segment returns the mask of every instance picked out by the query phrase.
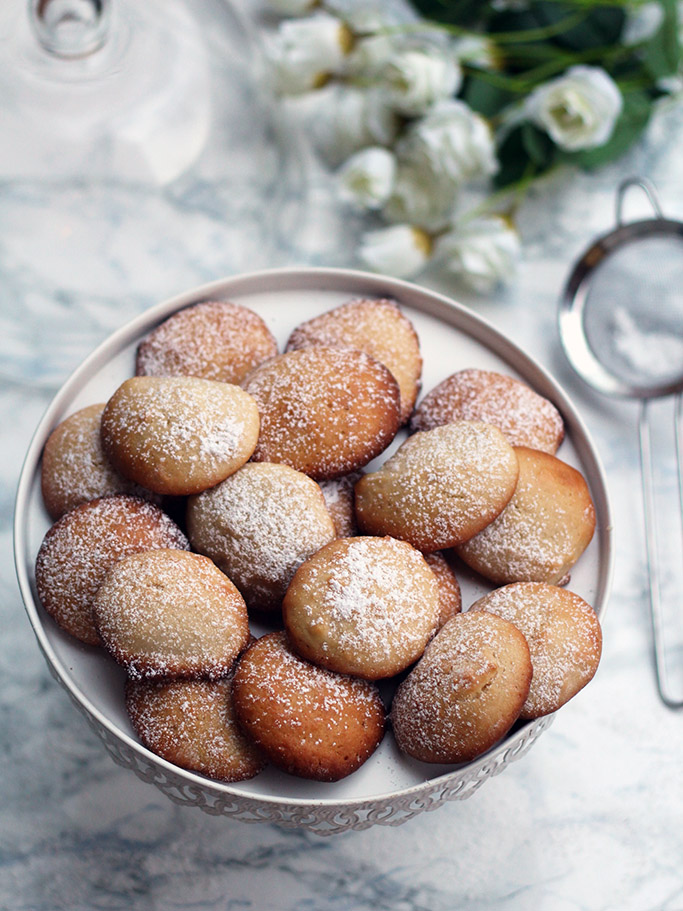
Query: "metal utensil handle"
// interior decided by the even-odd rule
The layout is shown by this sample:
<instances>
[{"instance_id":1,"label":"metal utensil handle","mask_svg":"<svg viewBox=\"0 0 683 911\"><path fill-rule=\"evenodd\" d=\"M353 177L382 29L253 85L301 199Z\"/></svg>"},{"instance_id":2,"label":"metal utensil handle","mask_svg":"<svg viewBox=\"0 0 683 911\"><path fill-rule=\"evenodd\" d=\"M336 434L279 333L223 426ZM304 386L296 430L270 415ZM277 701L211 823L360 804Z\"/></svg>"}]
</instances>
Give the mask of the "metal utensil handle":
<instances>
[{"instance_id":1,"label":"metal utensil handle","mask_svg":"<svg viewBox=\"0 0 683 911\"><path fill-rule=\"evenodd\" d=\"M624 201L627 191L632 187L637 187L643 190L647 197L652 207L657 219L663 219L663 214L656 189L652 183L645 178L639 177L632 177L626 179L620 183L617 193L616 206L616 222L619 227L624 226L623 211Z\"/></svg>"},{"instance_id":2,"label":"metal utensil handle","mask_svg":"<svg viewBox=\"0 0 683 911\"><path fill-rule=\"evenodd\" d=\"M649 400L644 399L641 405L639 425L639 433L641 472L645 527L646 547L655 665L658 690L662 701L670 708L683 708L683 698L675 698L669 693L665 644L662 617L657 531L655 516L654 489L651 449L651 437L648 408ZM679 511L683 523L683 484L680 435L682 398L678 395L675 423L679 494Z\"/></svg>"}]
</instances>

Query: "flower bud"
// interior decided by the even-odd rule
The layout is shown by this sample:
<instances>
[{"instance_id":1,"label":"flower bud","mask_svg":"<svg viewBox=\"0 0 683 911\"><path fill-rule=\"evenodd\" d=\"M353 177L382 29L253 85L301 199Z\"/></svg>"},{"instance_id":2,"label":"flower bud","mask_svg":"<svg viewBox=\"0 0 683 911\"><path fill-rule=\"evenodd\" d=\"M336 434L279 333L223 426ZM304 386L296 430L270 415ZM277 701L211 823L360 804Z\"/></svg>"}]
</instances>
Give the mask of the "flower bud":
<instances>
[{"instance_id":1,"label":"flower bud","mask_svg":"<svg viewBox=\"0 0 683 911\"><path fill-rule=\"evenodd\" d=\"M423 269L430 259L432 248L431 239L427 233L410 225L404 224L375 230L365 233L359 252L360 257L368 267L374 271L391 275L401 278L411 277Z\"/></svg>"}]
</instances>

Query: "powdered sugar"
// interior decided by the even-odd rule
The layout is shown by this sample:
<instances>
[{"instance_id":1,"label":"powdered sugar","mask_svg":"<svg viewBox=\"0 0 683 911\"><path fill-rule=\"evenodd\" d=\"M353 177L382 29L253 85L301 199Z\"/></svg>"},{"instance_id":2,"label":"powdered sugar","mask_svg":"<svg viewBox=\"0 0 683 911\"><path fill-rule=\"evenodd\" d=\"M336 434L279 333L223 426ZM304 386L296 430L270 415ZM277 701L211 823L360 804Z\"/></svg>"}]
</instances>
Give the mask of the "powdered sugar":
<instances>
[{"instance_id":1,"label":"powdered sugar","mask_svg":"<svg viewBox=\"0 0 683 911\"><path fill-rule=\"evenodd\" d=\"M528 718L536 717L556 710L592 679L599 661L601 649L601 633L599 623L593 609L576 594L547 584L530 582L507 585L494 591L478 601L472 608L492 612L512 622L524 635L530 648L533 671L531 687L523 709L524 716Z\"/></svg>"},{"instance_id":2,"label":"powdered sugar","mask_svg":"<svg viewBox=\"0 0 683 911\"><path fill-rule=\"evenodd\" d=\"M115 658L126 667L131 677L200 676L215 678L225 674L248 639L246 608L237 590L210 560L198 555L179 551L162 550L128 556L114 565L97 593L93 605L95 621L105 644Z\"/></svg>"},{"instance_id":3,"label":"powdered sugar","mask_svg":"<svg viewBox=\"0 0 683 911\"><path fill-rule=\"evenodd\" d=\"M217 483L247 460L256 444L258 429L257 408L252 399L237 386L189 377L138 377L123 384L107 405L102 419L103 441L107 452L117 467L129 477L161 493L179 494L193 493Z\"/></svg>"},{"instance_id":4,"label":"powdered sugar","mask_svg":"<svg viewBox=\"0 0 683 911\"><path fill-rule=\"evenodd\" d=\"M432 762L462 762L473 758L495 743L515 721L528 692L531 670L528 648L523 637L511 624L483 613L459 614L447 623L428 646L422 659L399 687L393 701L391 718L400 749L418 758Z\"/></svg>"},{"instance_id":5,"label":"powdered sugar","mask_svg":"<svg viewBox=\"0 0 683 911\"><path fill-rule=\"evenodd\" d=\"M505 510L483 530L458 548L458 553L465 561L487 577L498 582L531 581L559 582L579 557L592 537L595 519L594 510L585 481L577 471L554 457L528 449L518 449L520 476L514 495Z\"/></svg>"},{"instance_id":6,"label":"powdered sugar","mask_svg":"<svg viewBox=\"0 0 683 911\"><path fill-rule=\"evenodd\" d=\"M418 338L411 323L400 311L395 301L383 299L358 299L349 302L320 315L297 327L292 334L287 344L287 350L294 350L314 344L339 345L363 350L388 368L397 380L400 389L401 403L401 423L408 421L418 393L422 364Z\"/></svg>"},{"instance_id":7,"label":"powdered sugar","mask_svg":"<svg viewBox=\"0 0 683 911\"><path fill-rule=\"evenodd\" d=\"M562 440L564 433L562 418L553 404L520 381L498 373L471 368L454 373L432 390L421 402L412 418L411 425L413 430L426 430L458 420L482 421L499 427L514 446L522 445L554 453Z\"/></svg>"},{"instance_id":8,"label":"powdered sugar","mask_svg":"<svg viewBox=\"0 0 683 911\"><path fill-rule=\"evenodd\" d=\"M363 352L351 349L316 346L286 353L265 363L249 376L242 386L257 400L261 420L261 430L254 458L259 461L283 462L317 479L333 478L349 473L365 465L391 442L399 427L399 391L394 379L386 368Z\"/></svg>"},{"instance_id":9,"label":"powdered sugar","mask_svg":"<svg viewBox=\"0 0 683 911\"><path fill-rule=\"evenodd\" d=\"M129 554L156 548L172 548L189 549L189 543L179 528L157 507L145 501L125 495L114 495L95 500L81 506L66 515L49 530L43 541L36 561L36 580L39 596L44 606L65 629L82 640L94 644L100 641L91 618L92 601L107 572L116 561Z\"/></svg>"},{"instance_id":10,"label":"powdered sugar","mask_svg":"<svg viewBox=\"0 0 683 911\"><path fill-rule=\"evenodd\" d=\"M304 573L296 578L285 599L285 623L294 640L308 657L336 670L374 679L394 675L418 658L436 627L438 616L438 590L435 579L420 554L405 543L391 538L360 537L338 541L321 551L306 565Z\"/></svg>"},{"instance_id":11,"label":"powdered sugar","mask_svg":"<svg viewBox=\"0 0 683 911\"><path fill-rule=\"evenodd\" d=\"M356 489L356 506L362 529L373 534L389 534L409 541L417 547L427 551L453 546L475 534L497 516L512 496L518 476L517 459L511 446L498 429L484 423L459 421L410 437L377 473L363 477Z\"/></svg>"},{"instance_id":12,"label":"powdered sugar","mask_svg":"<svg viewBox=\"0 0 683 911\"><path fill-rule=\"evenodd\" d=\"M238 384L258 364L277 353L277 344L262 319L253 311L226 301L210 301L193 305L174 314L158 326L139 346L136 365L137 375L160 376L188 375Z\"/></svg>"},{"instance_id":13,"label":"powdered sugar","mask_svg":"<svg viewBox=\"0 0 683 911\"><path fill-rule=\"evenodd\" d=\"M200 495L191 501L188 512L189 533L194 547L214 559L241 590L250 606L265 608L277 607L294 572L301 563L335 536L334 526L326 509L320 489L311 479L285 465L266 463L250 463L215 488Z\"/></svg>"}]
</instances>

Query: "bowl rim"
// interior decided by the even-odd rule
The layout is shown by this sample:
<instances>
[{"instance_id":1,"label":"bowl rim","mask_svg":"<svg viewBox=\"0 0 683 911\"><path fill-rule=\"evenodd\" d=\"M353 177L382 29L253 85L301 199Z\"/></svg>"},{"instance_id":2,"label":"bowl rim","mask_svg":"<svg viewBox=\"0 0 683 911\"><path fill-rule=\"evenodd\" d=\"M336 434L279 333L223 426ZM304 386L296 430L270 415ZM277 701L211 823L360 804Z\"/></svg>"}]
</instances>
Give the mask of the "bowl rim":
<instances>
[{"instance_id":1,"label":"bowl rim","mask_svg":"<svg viewBox=\"0 0 683 911\"><path fill-rule=\"evenodd\" d=\"M139 757L184 780L187 784L257 805L293 808L355 809L368 807L392 798L405 798L438 788L466 772L474 773L520 742L533 726L546 719L549 724L556 713L523 723L481 756L413 785L364 796L310 798L252 793L238 790L230 783L218 781L174 765L151 751L108 719L75 683L48 638L36 603L27 569L26 524L27 506L45 440L57 414L79 380L86 380L111 349L118 349L122 339L139 336L175 311L190 304L227 295L274 289L289 285L315 287L321 280L334 289L350 291L351 286L370 289L375 296L401 298L401 293L429 301L440 311L456 311L465 331L478 341L485 337L487 346L502 358L511 355L552 389L554 400L569 427L573 443L581 459L590 463L596 511L604 520L596 527L602 552L594 609L602 622L611 590L614 565L611 512L604 469L587 428L567 394L546 368L520 348L485 318L448 296L408 281L354 269L313 266L289 266L245 272L207 282L166 299L148 308L107 336L66 378L44 412L32 436L22 464L14 506L13 536L15 569L24 607L41 650L53 674L83 713ZM425 311L434 315L434 308Z\"/></svg>"}]
</instances>

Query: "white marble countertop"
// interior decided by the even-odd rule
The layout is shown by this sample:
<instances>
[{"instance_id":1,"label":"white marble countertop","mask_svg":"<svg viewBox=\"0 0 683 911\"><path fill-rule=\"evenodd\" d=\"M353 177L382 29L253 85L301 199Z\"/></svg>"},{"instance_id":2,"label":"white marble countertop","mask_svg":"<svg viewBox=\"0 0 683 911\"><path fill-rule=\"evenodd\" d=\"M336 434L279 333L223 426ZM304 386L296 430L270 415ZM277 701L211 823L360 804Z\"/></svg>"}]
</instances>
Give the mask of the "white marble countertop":
<instances>
[{"instance_id":1,"label":"white marble countertop","mask_svg":"<svg viewBox=\"0 0 683 911\"><path fill-rule=\"evenodd\" d=\"M636 447L637 406L595 397L571 372L560 351L556 329L557 298L573 261L592 239L613 226L615 188L623 177L636 173L657 182L667 214L683 219L683 175L680 169L683 111L672 109L657 116L643 141L620 162L594 175L563 174L532 194L519 213L525 255L515 284L484 300L469 296L454 284L438 286L470 305L546 366L566 388L584 417L605 465L614 516L616 556L613 590L604 623L604 655L596 678L560 714L525 757L488 782L469 800L451 803L396 828L380 827L324 839L310 833L242 823L178 806L113 763L92 731L49 675L24 613L13 571L11 525L14 495L23 454L44 408L69 373L108 333L153 303L207 280L268 265L354 265L348 216L337 208L326 180L295 168L287 179L269 149L258 144L246 157L214 158L171 186L142 192L122 183L56 179L52 173L32 179L0 179L0 347L2 351L0 569L3 615L0 655L3 763L0 838L0 907L13 911L280 909L327 911L480 911L484 909L568 911L681 911L683 907L683 713L664 708L657 695L652 662ZM681 575L673 584L680 620ZM236 140L247 152L255 137L246 134Z\"/></svg>"}]
</instances>

